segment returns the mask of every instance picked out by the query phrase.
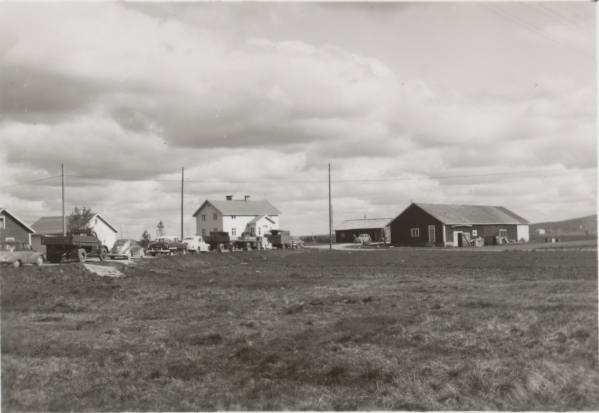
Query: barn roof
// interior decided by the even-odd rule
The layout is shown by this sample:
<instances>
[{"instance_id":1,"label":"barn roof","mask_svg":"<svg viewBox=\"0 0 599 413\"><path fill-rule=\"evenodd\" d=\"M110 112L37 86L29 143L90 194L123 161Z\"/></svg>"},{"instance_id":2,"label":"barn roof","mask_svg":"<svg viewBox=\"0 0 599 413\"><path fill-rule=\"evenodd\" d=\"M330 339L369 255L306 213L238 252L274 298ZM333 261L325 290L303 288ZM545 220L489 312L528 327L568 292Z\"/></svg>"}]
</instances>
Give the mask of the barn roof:
<instances>
[{"instance_id":1,"label":"barn roof","mask_svg":"<svg viewBox=\"0 0 599 413\"><path fill-rule=\"evenodd\" d=\"M195 217L206 204L209 204L213 206L224 215L241 215L239 216L248 215L281 215L280 211L267 201L231 200L218 201L206 200L193 215Z\"/></svg>"},{"instance_id":2,"label":"barn roof","mask_svg":"<svg viewBox=\"0 0 599 413\"><path fill-rule=\"evenodd\" d=\"M441 204L429 204L415 203L415 205L437 219L445 224L530 224L530 222L501 206L463 205Z\"/></svg>"},{"instance_id":3,"label":"barn roof","mask_svg":"<svg viewBox=\"0 0 599 413\"><path fill-rule=\"evenodd\" d=\"M367 219L345 220L334 229L337 230L347 230L362 229L383 228L389 224L392 218L376 218L372 219Z\"/></svg>"},{"instance_id":4,"label":"barn roof","mask_svg":"<svg viewBox=\"0 0 599 413\"><path fill-rule=\"evenodd\" d=\"M32 225L32 228L35 229L35 232L43 235L56 234L62 234L63 229L62 216L51 216L49 217L42 217ZM94 214L90 219L98 218L111 228L115 233L119 232L106 220L102 216L98 214Z\"/></svg>"},{"instance_id":5,"label":"barn roof","mask_svg":"<svg viewBox=\"0 0 599 413\"><path fill-rule=\"evenodd\" d=\"M0 207L0 213L4 212L5 214L9 215L16 221L29 231L31 233L35 233L36 231L27 225L16 216L16 215L9 211L5 208Z\"/></svg>"}]
</instances>

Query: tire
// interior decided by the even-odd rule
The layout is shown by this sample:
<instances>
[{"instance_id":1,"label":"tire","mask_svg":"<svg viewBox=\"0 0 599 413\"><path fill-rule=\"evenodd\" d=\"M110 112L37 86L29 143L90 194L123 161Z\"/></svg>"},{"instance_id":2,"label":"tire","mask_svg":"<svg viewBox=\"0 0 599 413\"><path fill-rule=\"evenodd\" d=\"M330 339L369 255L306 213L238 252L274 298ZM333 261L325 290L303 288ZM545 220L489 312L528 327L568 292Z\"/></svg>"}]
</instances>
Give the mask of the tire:
<instances>
[{"instance_id":1,"label":"tire","mask_svg":"<svg viewBox=\"0 0 599 413\"><path fill-rule=\"evenodd\" d=\"M81 263L85 263L87 256L87 254L85 250L83 249L79 249L77 252L77 257L79 262Z\"/></svg>"},{"instance_id":2,"label":"tire","mask_svg":"<svg viewBox=\"0 0 599 413\"><path fill-rule=\"evenodd\" d=\"M12 263L12 267L13 267L17 268L21 266L21 261L18 260Z\"/></svg>"},{"instance_id":3,"label":"tire","mask_svg":"<svg viewBox=\"0 0 599 413\"><path fill-rule=\"evenodd\" d=\"M40 266L44 263L44 259L43 256L39 255L37 259L35 264L36 266Z\"/></svg>"},{"instance_id":4,"label":"tire","mask_svg":"<svg viewBox=\"0 0 599 413\"><path fill-rule=\"evenodd\" d=\"M127 253L126 259L129 260L133 259L132 258L132 253L130 249Z\"/></svg>"},{"instance_id":5,"label":"tire","mask_svg":"<svg viewBox=\"0 0 599 413\"><path fill-rule=\"evenodd\" d=\"M102 248L100 253L99 256L100 261L103 261L107 259L107 257L108 251L104 248Z\"/></svg>"},{"instance_id":6,"label":"tire","mask_svg":"<svg viewBox=\"0 0 599 413\"><path fill-rule=\"evenodd\" d=\"M182 253L183 255L187 254L187 249L183 249Z\"/></svg>"},{"instance_id":7,"label":"tire","mask_svg":"<svg viewBox=\"0 0 599 413\"><path fill-rule=\"evenodd\" d=\"M139 254L140 258L141 259L145 258L145 251L142 249Z\"/></svg>"},{"instance_id":8,"label":"tire","mask_svg":"<svg viewBox=\"0 0 599 413\"><path fill-rule=\"evenodd\" d=\"M256 250L260 251L261 249L262 251L262 246L260 242L257 242L256 246Z\"/></svg>"},{"instance_id":9,"label":"tire","mask_svg":"<svg viewBox=\"0 0 599 413\"><path fill-rule=\"evenodd\" d=\"M224 252L225 249L223 244L221 244L223 243L219 244L218 249L217 247L218 252L222 252L220 253Z\"/></svg>"},{"instance_id":10,"label":"tire","mask_svg":"<svg viewBox=\"0 0 599 413\"><path fill-rule=\"evenodd\" d=\"M249 243L246 243L246 250L248 251L252 251L253 248L252 247L251 243L247 242Z\"/></svg>"}]
</instances>

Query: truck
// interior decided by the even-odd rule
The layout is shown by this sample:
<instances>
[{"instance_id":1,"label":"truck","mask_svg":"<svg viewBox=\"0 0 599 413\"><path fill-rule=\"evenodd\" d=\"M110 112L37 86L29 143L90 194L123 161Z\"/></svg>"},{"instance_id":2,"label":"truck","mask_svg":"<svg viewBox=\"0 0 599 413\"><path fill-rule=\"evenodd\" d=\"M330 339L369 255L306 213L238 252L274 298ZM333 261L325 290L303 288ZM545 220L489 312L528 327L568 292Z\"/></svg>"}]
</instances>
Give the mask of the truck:
<instances>
[{"instance_id":1,"label":"truck","mask_svg":"<svg viewBox=\"0 0 599 413\"><path fill-rule=\"evenodd\" d=\"M270 231L270 235L267 235L267 240L271 243L273 248L285 249L286 248L293 248L294 246L293 240L290 234L290 231L280 230L274 229Z\"/></svg>"},{"instance_id":2,"label":"truck","mask_svg":"<svg viewBox=\"0 0 599 413\"><path fill-rule=\"evenodd\" d=\"M238 237L231 237L228 232L219 231L217 232L211 232L209 236L205 237L204 241L209 244L212 251L222 252L226 249L233 252L238 249L249 251L255 249L259 250L262 249L262 237L258 237L245 233Z\"/></svg>"},{"instance_id":3,"label":"truck","mask_svg":"<svg viewBox=\"0 0 599 413\"><path fill-rule=\"evenodd\" d=\"M46 253L48 261L52 263L60 263L63 257L67 259L76 259L80 262L85 262L87 257L96 256L102 261L106 259L109 250L107 246L103 245L97 237L96 233L91 229L83 229L81 230L71 231L64 236L50 236L46 235L42 236L41 243L46 246Z\"/></svg>"}]
</instances>

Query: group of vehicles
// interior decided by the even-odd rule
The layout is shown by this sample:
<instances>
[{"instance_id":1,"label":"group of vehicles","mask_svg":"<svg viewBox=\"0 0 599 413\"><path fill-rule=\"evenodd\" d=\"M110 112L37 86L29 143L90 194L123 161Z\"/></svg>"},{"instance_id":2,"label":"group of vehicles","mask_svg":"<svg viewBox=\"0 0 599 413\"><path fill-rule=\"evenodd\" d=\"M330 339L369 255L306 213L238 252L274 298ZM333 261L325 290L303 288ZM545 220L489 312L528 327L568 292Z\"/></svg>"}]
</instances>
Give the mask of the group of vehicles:
<instances>
[{"instance_id":1,"label":"group of vehicles","mask_svg":"<svg viewBox=\"0 0 599 413\"><path fill-rule=\"evenodd\" d=\"M228 232L213 232L207 237L198 236L186 237L181 241L176 236L160 236L146 248L139 241L132 239L118 239L111 249L102 244L92 229L84 229L70 232L65 236L42 236L42 245L46 245L46 254L33 250L28 243L9 241L0 243L0 263L18 267L24 264L31 264L42 265L46 260L52 263L59 263L64 259L85 262L88 257L97 257L101 260L122 258L127 259L135 258L143 258L148 254L152 256L207 252L214 251L222 252L226 250L233 252L241 250L247 251L278 248L282 249L291 248L303 248L304 244L301 240L292 238L289 231L275 230L263 237L253 236L245 233L238 237L231 237Z\"/></svg>"}]
</instances>

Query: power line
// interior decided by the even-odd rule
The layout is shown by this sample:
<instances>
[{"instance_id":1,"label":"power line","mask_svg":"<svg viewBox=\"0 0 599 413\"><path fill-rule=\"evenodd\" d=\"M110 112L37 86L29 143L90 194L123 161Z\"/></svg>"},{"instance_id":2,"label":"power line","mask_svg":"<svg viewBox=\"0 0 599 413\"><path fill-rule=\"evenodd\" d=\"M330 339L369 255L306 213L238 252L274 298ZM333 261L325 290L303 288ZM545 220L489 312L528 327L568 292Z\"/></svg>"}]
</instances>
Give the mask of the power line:
<instances>
[{"instance_id":1,"label":"power line","mask_svg":"<svg viewBox=\"0 0 599 413\"><path fill-rule=\"evenodd\" d=\"M55 178L60 177L61 177L61 175L58 175L54 176L42 179L32 181L24 182L12 185L0 187L0 189L9 188L24 185L32 183L44 181Z\"/></svg>"},{"instance_id":2,"label":"power line","mask_svg":"<svg viewBox=\"0 0 599 413\"><path fill-rule=\"evenodd\" d=\"M593 34L587 31L566 17L561 15L553 10L539 3L538 6L542 7L559 16L573 24L577 28L579 29L578 34L585 37L590 40L594 40ZM547 14L542 12L537 9L532 7L532 6L525 3L520 3L524 6L534 11L539 14L544 16L548 18L569 29L572 27L567 26L561 21Z\"/></svg>"},{"instance_id":3,"label":"power line","mask_svg":"<svg viewBox=\"0 0 599 413\"><path fill-rule=\"evenodd\" d=\"M515 24L528 30L530 30L571 50L590 60L594 61L595 59L585 54L580 51L569 46L556 38L537 26L534 25L496 6L501 12L509 15L525 23L523 24L519 23L518 22L507 17L487 7L483 4L479 3L480 6L510 22ZM525 24L531 26L536 29L532 29L524 25Z\"/></svg>"},{"instance_id":4,"label":"power line","mask_svg":"<svg viewBox=\"0 0 599 413\"><path fill-rule=\"evenodd\" d=\"M594 34L586 30L581 27L575 22L571 20L552 9L540 3L538 3L539 6L544 8L564 19L572 24L584 32L590 35L590 39L594 39Z\"/></svg>"},{"instance_id":5,"label":"power line","mask_svg":"<svg viewBox=\"0 0 599 413\"><path fill-rule=\"evenodd\" d=\"M520 171L513 172L478 174L443 176L423 177L401 178L362 179L333 180L330 182L339 183L379 182L394 181L431 180L438 179L451 179L477 177L500 176L541 173L554 172L568 172L573 170L563 169L548 169L546 170ZM302 183L324 183L329 180L292 180L270 181L225 181L203 180L185 180L186 183L243 184L279 184ZM109 180L147 182L167 182L180 183L180 180L167 180L128 178L106 177L71 175L64 175L67 177L83 179ZM13 187L60 177L60 175L55 176L39 180L26 182L4 187L1 188ZM581 168L585 170L591 168Z\"/></svg>"}]
</instances>

